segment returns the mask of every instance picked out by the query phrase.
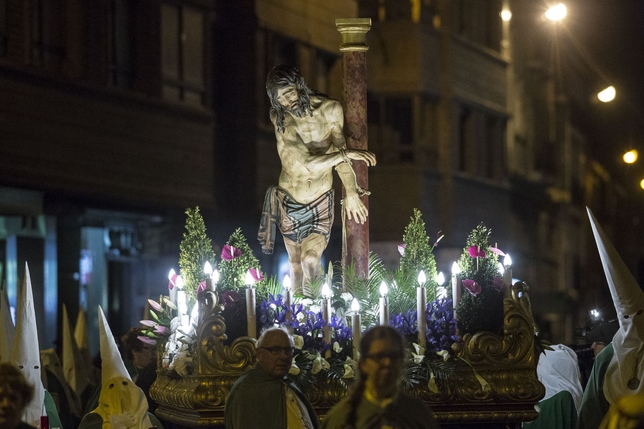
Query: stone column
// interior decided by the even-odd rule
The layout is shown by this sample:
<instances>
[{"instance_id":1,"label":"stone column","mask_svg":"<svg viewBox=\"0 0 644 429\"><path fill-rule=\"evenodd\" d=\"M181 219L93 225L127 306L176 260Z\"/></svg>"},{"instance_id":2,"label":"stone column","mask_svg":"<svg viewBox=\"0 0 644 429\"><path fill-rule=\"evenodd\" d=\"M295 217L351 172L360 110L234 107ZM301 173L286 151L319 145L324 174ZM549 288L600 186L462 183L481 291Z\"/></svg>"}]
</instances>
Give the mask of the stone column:
<instances>
[{"instance_id":1,"label":"stone column","mask_svg":"<svg viewBox=\"0 0 644 429\"><path fill-rule=\"evenodd\" d=\"M371 26L371 18L355 18L353 19L336 19L336 27L342 36L342 43L340 47L343 63L343 93L345 105L345 124L344 129L348 149L367 149L367 125L366 54L368 48L366 41L366 34ZM368 218L364 225L351 220L345 219L346 241L343 245L344 264L349 265L353 260L359 278L366 279L369 274L368 270L369 260L369 222ZM368 190L368 166L362 161L353 161L353 168L356 174L358 185L364 189ZM364 195L362 201L368 209L368 197Z\"/></svg>"}]
</instances>

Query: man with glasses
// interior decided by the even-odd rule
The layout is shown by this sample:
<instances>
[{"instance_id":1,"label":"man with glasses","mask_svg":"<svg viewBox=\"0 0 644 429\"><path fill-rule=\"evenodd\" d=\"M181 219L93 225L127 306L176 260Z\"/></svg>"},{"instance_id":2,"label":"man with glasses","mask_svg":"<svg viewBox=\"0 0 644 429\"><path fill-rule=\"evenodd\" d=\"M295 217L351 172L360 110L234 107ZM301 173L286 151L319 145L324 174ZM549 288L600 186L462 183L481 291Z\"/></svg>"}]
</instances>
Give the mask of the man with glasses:
<instances>
[{"instance_id":1,"label":"man with glasses","mask_svg":"<svg viewBox=\"0 0 644 429\"><path fill-rule=\"evenodd\" d=\"M279 327L268 329L261 334L257 342L256 353L257 364L241 376L232 388L226 402L225 413L225 429L252 429L256 428L277 429L318 429L318 418L312 406L306 397L287 376L292 365L293 353L293 340L285 329Z\"/></svg>"}]
</instances>

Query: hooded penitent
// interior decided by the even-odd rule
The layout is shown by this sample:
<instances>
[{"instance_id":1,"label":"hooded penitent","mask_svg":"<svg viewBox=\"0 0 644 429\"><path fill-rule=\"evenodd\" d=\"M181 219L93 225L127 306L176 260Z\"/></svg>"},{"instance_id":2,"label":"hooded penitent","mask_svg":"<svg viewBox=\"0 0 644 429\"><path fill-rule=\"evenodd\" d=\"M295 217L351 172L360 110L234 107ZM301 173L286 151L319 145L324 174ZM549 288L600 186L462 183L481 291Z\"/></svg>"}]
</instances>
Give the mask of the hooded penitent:
<instances>
[{"instance_id":1,"label":"hooded penitent","mask_svg":"<svg viewBox=\"0 0 644 429\"><path fill-rule=\"evenodd\" d=\"M18 294L18 301L16 321L16 333L10 362L22 370L28 382L34 386L34 397L25 410L22 420L34 426L40 427L40 418L43 413L43 408L45 392L41 379L39 342L35 315L31 280L27 263L25 266L25 276Z\"/></svg>"},{"instance_id":2,"label":"hooded penitent","mask_svg":"<svg viewBox=\"0 0 644 429\"><path fill-rule=\"evenodd\" d=\"M103 420L102 429L148 429L153 426L147 414L148 403L143 392L131 379L126 369L109 326L100 305L98 309L100 341L100 353L102 361L102 384L98 407L93 411L101 416Z\"/></svg>"},{"instance_id":3,"label":"hooded penitent","mask_svg":"<svg viewBox=\"0 0 644 429\"><path fill-rule=\"evenodd\" d=\"M6 289L5 285L0 294L0 362L5 361L9 361L11 357L15 334L15 327L12 318Z\"/></svg>"},{"instance_id":4,"label":"hooded penitent","mask_svg":"<svg viewBox=\"0 0 644 429\"><path fill-rule=\"evenodd\" d=\"M87 328L86 315L83 307L80 307L74 331L74 338L83 360L85 367L89 369L93 368L93 364L91 354L89 348L89 340ZM96 383L95 377L93 371L89 370L86 372L92 385Z\"/></svg>"},{"instance_id":5,"label":"hooded penitent","mask_svg":"<svg viewBox=\"0 0 644 429\"><path fill-rule=\"evenodd\" d=\"M613 338L612 343L614 350L614 355L607 369L604 381L603 393L610 404L615 404L622 396L644 393L644 293L630 272L590 210L588 208L588 214L610 291L617 314L619 329Z\"/></svg>"},{"instance_id":6,"label":"hooded penitent","mask_svg":"<svg viewBox=\"0 0 644 429\"><path fill-rule=\"evenodd\" d=\"M577 355L573 350L566 346L561 344L551 345L552 350L546 350L540 355L537 370L538 377L541 382L546 388L546 394L542 400L548 399L560 392L565 390L571 393L577 412L579 412L583 393L583 389L580 380L580 374Z\"/></svg>"},{"instance_id":7,"label":"hooded penitent","mask_svg":"<svg viewBox=\"0 0 644 429\"><path fill-rule=\"evenodd\" d=\"M68 384L76 394L79 399L84 391L90 383L88 373L88 368L81 355L71 329L66 307L63 303L63 351L62 355L63 365L63 372ZM80 402L77 404L80 406Z\"/></svg>"},{"instance_id":8,"label":"hooded penitent","mask_svg":"<svg viewBox=\"0 0 644 429\"><path fill-rule=\"evenodd\" d=\"M40 357L42 368L41 376L44 384L46 384L46 370L52 373L61 385L63 392L57 392L65 395L71 415L78 417L83 417L80 408L80 404L77 399L72 393L65 379L62 366L56 352L53 348L40 351ZM51 393L52 386L47 386L47 390Z\"/></svg>"}]
</instances>

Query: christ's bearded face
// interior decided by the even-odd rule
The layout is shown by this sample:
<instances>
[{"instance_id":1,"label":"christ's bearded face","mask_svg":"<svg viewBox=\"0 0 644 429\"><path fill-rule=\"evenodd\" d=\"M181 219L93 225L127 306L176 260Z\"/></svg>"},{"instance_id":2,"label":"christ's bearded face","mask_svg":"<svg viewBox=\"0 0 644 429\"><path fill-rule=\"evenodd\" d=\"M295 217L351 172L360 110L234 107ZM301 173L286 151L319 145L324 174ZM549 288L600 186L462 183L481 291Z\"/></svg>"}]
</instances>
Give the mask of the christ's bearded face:
<instances>
[{"instance_id":1,"label":"christ's bearded face","mask_svg":"<svg viewBox=\"0 0 644 429\"><path fill-rule=\"evenodd\" d=\"M299 105L298 92L295 85L291 85L278 89L277 96L277 101L288 111L295 114L299 109Z\"/></svg>"}]
</instances>

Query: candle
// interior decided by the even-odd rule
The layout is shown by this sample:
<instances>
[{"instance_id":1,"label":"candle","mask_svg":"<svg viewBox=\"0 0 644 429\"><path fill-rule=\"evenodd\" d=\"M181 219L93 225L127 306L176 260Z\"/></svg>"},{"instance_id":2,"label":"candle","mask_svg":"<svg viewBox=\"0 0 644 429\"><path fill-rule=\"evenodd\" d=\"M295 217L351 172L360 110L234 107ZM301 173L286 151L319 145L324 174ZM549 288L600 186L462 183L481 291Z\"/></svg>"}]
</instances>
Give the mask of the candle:
<instances>
[{"instance_id":1,"label":"candle","mask_svg":"<svg viewBox=\"0 0 644 429\"><path fill-rule=\"evenodd\" d=\"M426 323L425 319L426 307L426 291L424 285L426 281L425 271L421 270L418 276L418 281L419 285L417 288L417 316L418 338L418 343L421 347L425 347L426 343Z\"/></svg>"},{"instance_id":2,"label":"candle","mask_svg":"<svg viewBox=\"0 0 644 429\"><path fill-rule=\"evenodd\" d=\"M255 299L256 301L255 289L253 286L254 280L250 272L247 272L245 280L246 286L246 290L247 322L247 335L252 338L257 338L256 325L256 310Z\"/></svg>"},{"instance_id":3,"label":"candle","mask_svg":"<svg viewBox=\"0 0 644 429\"><path fill-rule=\"evenodd\" d=\"M452 291L453 311L453 315L454 319L457 319L457 309L460 301L461 293L461 286L459 274L461 269L456 261L452 265Z\"/></svg>"},{"instance_id":4,"label":"candle","mask_svg":"<svg viewBox=\"0 0 644 429\"><path fill-rule=\"evenodd\" d=\"M503 282L504 282L506 286L506 290L509 290L512 285L512 269L511 271L512 260L509 254L506 254L504 258L503 264L505 268L505 270L503 273Z\"/></svg>"},{"instance_id":5,"label":"candle","mask_svg":"<svg viewBox=\"0 0 644 429\"><path fill-rule=\"evenodd\" d=\"M203 271L206 276L206 290L214 290L212 283L212 273L213 271L212 266L209 261L205 261L204 267Z\"/></svg>"},{"instance_id":6,"label":"candle","mask_svg":"<svg viewBox=\"0 0 644 429\"><path fill-rule=\"evenodd\" d=\"M358 361L359 357L359 346L361 338L361 319L359 311L360 307L358 300L354 298L351 305L352 315L351 314L352 327L353 341L352 339L353 347L353 359Z\"/></svg>"},{"instance_id":7,"label":"candle","mask_svg":"<svg viewBox=\"0 0 644 429\"><path fill-rule=\"evenodd\" d=\"M284 292L285 293L284 302L287 307L286 318L287 321L290 322L292 314L291 305L292 307L292 298L291 281L288 274L284 276L283 282Z\"/></svg>"},{"instance_id":8,"label":"candle","mask_svg":"<svg viewBox=\"0 0 644 429\"><path fill-rule=\"evenodd\" d=\"M388 301L387 297L388 289L387 285L383 280L380 285L379 291L381 295L379 303L380 311L380 325L389 325L389 316Z\"/></svg>"},{"instance_id":9,"label":"candle","mask_svg":"<svg viewBox=\"0 0 644 429\"><path fill-rule=\"evenodd\" d=\"M329 324L331 319L331 299L332 293L327 283L325 282L322 287L321 291L322 297L322 315L325 322L324 329L324 340L327 344L331 344L331 333Z\"/></svg>"},{"instance_id":10,"label":"candle","mask_svg":"<svg viewBox=\"0 0 644 429\"><path fill-rule=\"evenodd\" d=\"M187 304L186 295L184 291L180 289L177 293L177 304L178 316L181 322L183 316L186 315L187 311Z\"/></svg>"}]
</instances>

